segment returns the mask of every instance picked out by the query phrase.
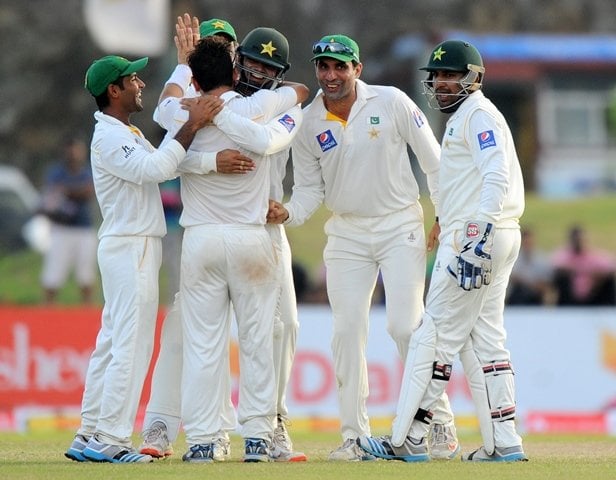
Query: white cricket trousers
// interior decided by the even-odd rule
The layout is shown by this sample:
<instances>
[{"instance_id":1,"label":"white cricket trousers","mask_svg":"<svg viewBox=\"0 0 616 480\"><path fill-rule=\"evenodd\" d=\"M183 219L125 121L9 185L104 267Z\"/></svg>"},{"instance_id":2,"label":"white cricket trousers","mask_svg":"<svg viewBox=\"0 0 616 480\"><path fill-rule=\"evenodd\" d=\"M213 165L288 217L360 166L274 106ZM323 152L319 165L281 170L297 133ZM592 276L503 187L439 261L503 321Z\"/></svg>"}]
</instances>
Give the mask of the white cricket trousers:
<instances>
[{"instance_id":1,"label":"white cricket trousers","mask_svg":"<svg viewBox=\"0 0 616 480\"><path fill-rule=\"evenodd\" d=\"M505 348L506 332L504 324L504 310L506 290L511 272L520 248L520 229L496 228L492 252L492 276L490 284L467 292L457 285L456 279L447 271L447 267L459 253L462 247L463 231L456 231L441 235L440 244L426 301L426 313L433 321L436 332L435 362L450 365L465 345L471 345L481 366L494 362L505 363L510 361L510 352ZM488 395L493 408L500 408L515 404L512 372L507 372L488 380ZM521 444L521 439L516 432L513 420L495 423L495 446L508 447ZM435 400L446 387L446 381L431 380L420 404L421 409L431 410ZM409 434L414 438L422 438L427 432L428 426L414 419ZM490 383L497 384L490 391Z\"/></svg>"},{"instance_id":2,"label":"white cricket trousers","mask_svg":"<svg viewBox=\"0 0 616 480\"><path fill-rule=\"evenodd\" d=\"M200 225L186 228L182 247L180 300L184 347L182 381L182 415L187 444L191 445L212 442L223 427L221 400L226 393L228 352L230 325L228 313L229 303L232 302L237 323L240 363L238 419L243 437L270 438L273 434L276 409L273 358L273 329L275 312L279 294L277 258L269 235L263 226L233 225Z\"/></svg>"},{"instance_id":3,"label":"white cricket trousers","mask_svg":"<svg viewBox=\"0 0 616 480\"><path fill-rule=\"evenodd\" d=\"M299 327L296 296L292 268L292 252L286 234L284 226L280 225L268 224L266 228L272 240L279 261L280 297L277 305L274 326L274 363L276 382L276 392L277 406L276 413L284 418L288 418L288 410L286 402L287 387L290 379L296 349L297 335Z\"/></svg>"},{"instance_id":4,"label":"white cricket trousers","mask_svg":"<svg viewBox=\"0 0 616 480\"><path fill-rule=\"evenodd\" d=\"M144 382L151 359L159 300L158 278L162 253L160 237L105 237L100 240L98 250L98 259L105 302L102 314L101 326L96 341L96 345L88 366L82 403L82 421L79 433L87 435L98 433L104 443L130 446L134 423Z\"/></svg>"},{"instance_id":5,"label":"white cricket trousers","mask_svg":"<svg viewBox=\"0 0 616 480\"><path fill-rule=\"evenodd\" d=\"M369 393L366 354L366 348L369 323L369 309L379 270L382 274L386 299L387 330L394 341L403 363L406 357L412 332L418 323L423 311L423 298L426 274L426 249L422 210L418 203L403 210L380 217L362 217L351 215L333 215L324 226L328 238L324 253L328 297L333 312L333 328L332 347L338 392L342 438L346 439L371 434L366 404Z\"/></svg>"}]
</instances>

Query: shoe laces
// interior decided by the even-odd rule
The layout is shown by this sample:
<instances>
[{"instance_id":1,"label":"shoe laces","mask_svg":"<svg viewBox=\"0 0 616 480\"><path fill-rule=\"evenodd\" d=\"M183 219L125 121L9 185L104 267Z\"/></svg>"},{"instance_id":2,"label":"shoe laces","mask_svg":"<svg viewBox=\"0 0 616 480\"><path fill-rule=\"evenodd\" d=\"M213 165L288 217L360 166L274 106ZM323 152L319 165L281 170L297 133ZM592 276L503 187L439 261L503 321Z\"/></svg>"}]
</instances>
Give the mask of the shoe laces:
<instances>
[{"instance_id":1,"label":"shoe laces","mask_svg":"<svg viewBox=\"0 0 616 480\"><path fill-rule=\"evenodd\" d=\"M156 422L149 428L143 431L144 443L152 443L157 441L161 437L166 437L166 427L160 422Z\"/></svg>"},{"instance_id":2,"label":"shoe laces","mask_svg":"<svg viewBox=\"0 0 616 480\"><path fill-rule=\"evenodd\" d=\"M432 443L440 444L448 442L447 441L448 437L447 430L444 425L439 424L435 424L433 428L432 437Z\"/></svg>"}]
</instances>

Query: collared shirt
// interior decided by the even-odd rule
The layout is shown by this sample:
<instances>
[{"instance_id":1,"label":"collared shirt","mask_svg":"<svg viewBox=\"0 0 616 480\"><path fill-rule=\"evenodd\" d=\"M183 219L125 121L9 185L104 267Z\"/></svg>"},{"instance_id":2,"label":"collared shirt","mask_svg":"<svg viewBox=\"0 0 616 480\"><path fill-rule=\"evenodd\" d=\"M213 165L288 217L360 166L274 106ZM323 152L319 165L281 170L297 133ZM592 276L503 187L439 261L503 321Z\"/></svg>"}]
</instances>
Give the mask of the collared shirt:
<instances>
[{"instance_id":1,"label":"collared shirt","mask_svg":"<svg viewBox=\"0 0 616 480\"><path fill-rule=\"evenodd\" d=\"M408 147L410 145L426 175L433 204L438 205L437 173L439 162L439 145L423 113L407 95L395 87L369 85L357 79L356 84L357 97L346 122L331 115L324 106L323 94L320 90L313 102L304 109L303 125L292 145L295 183L291 200L285 205L289 213L288 225L300 225L324 202L327 208L337 214L350 214L369 217L385 215L406 208L419 200L419 188L411 168Z\"/></svg>"},{"instance_id":2,"label":"collared shirt","mask_svg":"<svg viewBox=\"0 0 616 480\"><path fill-rule=\"evenodd\" d=\"M164 236L166 232L164 216L158 183L174 177L178 165L186 153L181 144L173 140L159 150L155 149L137 127L127 125L113 117L98 111L94 113L96 121L91 147L91 163L96 194L103 220L98 233L99 238L106 236Z\"/></svg>"}]
</instances>

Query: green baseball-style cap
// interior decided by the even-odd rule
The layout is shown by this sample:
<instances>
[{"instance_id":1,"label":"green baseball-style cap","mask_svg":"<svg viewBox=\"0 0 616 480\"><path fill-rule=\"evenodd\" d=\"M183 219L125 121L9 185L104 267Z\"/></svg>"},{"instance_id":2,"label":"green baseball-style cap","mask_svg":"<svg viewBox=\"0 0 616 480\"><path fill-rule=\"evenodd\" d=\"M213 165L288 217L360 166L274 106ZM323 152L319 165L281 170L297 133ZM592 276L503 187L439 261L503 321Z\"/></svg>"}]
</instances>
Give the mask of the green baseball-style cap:
<instances>
[{"instance_id":1,"label":"green baseball-style cap","mask_svg":"<svg viewBox=\"0 0 616 480\"><path fill-rule=\"evenodd\" d=\"M346 62L351 61L360 62L359 55L359 48L357 43L348 36L339 34L327 35L321 38L318 42L314 43L312 51L314 56L310 59L313 61L319 58L326 57L333 58L340 61Z\"/></svg>"},{"instance_id":2,"label":"green baseball-style cap","mask_svg":"<svg viewBox=\"0 0 616 480\"><path fill-rule=\"evenodd\" d=\"M95 97L100 95L106 90L107 86L121 77L129 75L142 69L148 64L148 56L131 62L123 57L113 55L109 55L94 61L88 69L86 73L85 82L85 88Z\"/></svg>"},{"instance_id":3,"label":"green baseball-style cap","mask_svg":"<svg viewBox=\"0 0 616 480\"><path fill-rule=\"evenodd\" d=\"M230 23L221 19L214 18L201 22L199 27L200 33L200 37L203 38L210 36L223 34L229 37L233 41L237 41L237 36L234 29Z\"/></svg>"}]
</instances>

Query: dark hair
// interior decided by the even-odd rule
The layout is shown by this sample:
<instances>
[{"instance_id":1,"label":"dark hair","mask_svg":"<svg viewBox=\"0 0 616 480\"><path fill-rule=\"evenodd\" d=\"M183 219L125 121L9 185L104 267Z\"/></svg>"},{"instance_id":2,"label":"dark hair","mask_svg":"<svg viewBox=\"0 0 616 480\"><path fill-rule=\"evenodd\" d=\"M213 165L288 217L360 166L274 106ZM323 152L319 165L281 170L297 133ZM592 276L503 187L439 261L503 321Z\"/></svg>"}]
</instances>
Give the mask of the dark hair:
<instances>
[{"instance_id":1,"label":"dark hair","mask_svg":"<svg viewBox=\"0 0 616 480\"><path fill-rule=\"evenodd\" d=\"M107 93L107 88L105 88L104 92L94 98L96 102L99 111L101 111L108 106L109 106L110 102ZM124 89L124 85L123 80L126 77L121 77L116 80L110 83L110 85L116 85L122 90Z\"/></svg>"},{"instance_id":2,"label":"dark hair","mask_svg":"<svg viewBox=\"0 0 616 480\"><path fill-rule=\"evenodd\" d=\"M193 76L202 90L206 92L218 87L223 86L233 87L233 62L230 54L229 43L220 41L210 37L205 37L198 42L188 59L188 64L191 69Z\"/></svg>"}]
</instances>

